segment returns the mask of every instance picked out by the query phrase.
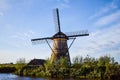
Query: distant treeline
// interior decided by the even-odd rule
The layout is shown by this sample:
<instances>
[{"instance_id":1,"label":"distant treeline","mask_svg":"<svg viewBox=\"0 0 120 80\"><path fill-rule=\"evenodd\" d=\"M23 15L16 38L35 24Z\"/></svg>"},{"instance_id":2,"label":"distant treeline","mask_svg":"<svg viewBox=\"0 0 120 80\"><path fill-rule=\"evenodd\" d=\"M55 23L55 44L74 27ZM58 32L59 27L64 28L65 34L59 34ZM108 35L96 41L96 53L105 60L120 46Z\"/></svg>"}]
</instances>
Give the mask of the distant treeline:
<instances>
[{"instance_id":1,"label":"distant treeline","mask_svg":"<svg viewBox=\"0 0 120 80\"><path fill-rule=\"evenodd\" d=\"M39 77L51 77L64 78L68 77L75 78L80 78L93 79L110 80L120 80L120 64L117 64L119 63L115 61L113 57L107 56L103 56L98 59L92 58L94 57L87 56L84 58L80 56L77 56L73 58L73 62L70 66L67 62L67 58L61 58L59 62L60 63L51 63L49 59L45 62L44 66L33 66L35 65L31 66L27 66L27 65L23 63L15 64L14 67L16 70L13 72L16 74L24 76ZM10 67L13 68L13 67L14 66Z\"/></svg>"}]
</instances>

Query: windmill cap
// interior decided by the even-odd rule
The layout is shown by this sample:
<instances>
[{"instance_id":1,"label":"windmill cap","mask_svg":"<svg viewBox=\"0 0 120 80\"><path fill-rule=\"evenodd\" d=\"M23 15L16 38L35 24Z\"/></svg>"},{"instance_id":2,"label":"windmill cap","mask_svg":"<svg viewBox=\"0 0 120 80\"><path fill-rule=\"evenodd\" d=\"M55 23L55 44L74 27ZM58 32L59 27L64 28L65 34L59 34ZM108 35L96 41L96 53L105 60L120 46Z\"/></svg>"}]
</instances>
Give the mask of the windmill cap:
<instances>
[{"instance_id":1,"label":"windmill cap","mask_svg":"<svg viewBox=\"0 0 120 80\"><path fill-rule=\"evenodd\" d=\"M59 32L57 33L54 35L53 35L52 39L61 38L63 38L68 39L67 34L66 36L63 32Z\"/></svg>"}]
</instances>

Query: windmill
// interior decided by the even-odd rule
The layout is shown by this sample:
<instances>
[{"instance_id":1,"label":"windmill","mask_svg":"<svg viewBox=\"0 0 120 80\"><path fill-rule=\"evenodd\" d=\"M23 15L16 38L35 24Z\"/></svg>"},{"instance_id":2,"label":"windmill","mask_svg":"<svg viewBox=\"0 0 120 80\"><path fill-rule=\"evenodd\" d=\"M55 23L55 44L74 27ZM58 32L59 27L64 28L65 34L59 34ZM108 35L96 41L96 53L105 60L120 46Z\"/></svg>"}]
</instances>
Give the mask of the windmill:
<instances>
[{"instance_id":1,"label":"windmill","mask_svg":"<svg viewBox=\"0 0 120 80\"><path fill-rule=\"evenodd\" d=\"M66 34L61 31L60 23L59 14L58 8L56 8L55 11L55 16L56 14L55 18L57 31L56 34L52 35L54 36L41 38L31 39L31 40L33 43L34 44L44 41L46 41L52 52L50 60L52 61L50 62L59 62L60 58L63 57L67 57L68 63L69 64L71 64L69 52L69 50L71 46L76 38L76 37L87 36L89 35L88 31L86 30L75 32L71 32L73 33ZM67 42L69 39L72 39L72 41L70 45L68 47ZM48 41L49 40L53 40L53 43L52 48Z\"/></svg>"}]
</instances>

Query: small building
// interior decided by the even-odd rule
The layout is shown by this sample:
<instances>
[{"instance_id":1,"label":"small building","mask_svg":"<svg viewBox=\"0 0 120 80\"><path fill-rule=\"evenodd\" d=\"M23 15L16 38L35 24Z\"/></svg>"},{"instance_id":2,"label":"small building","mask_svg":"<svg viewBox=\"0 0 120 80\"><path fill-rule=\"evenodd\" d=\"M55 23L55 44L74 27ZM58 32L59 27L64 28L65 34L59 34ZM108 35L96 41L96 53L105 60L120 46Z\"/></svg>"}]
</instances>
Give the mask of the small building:
<instances>
[{"instance_id":1,"label":"small building","mask_svg":"<svg viewBox=\"0 0 120 80\"><path fill-rule=\"evenodd\" d=\"M46 60L42 59L35 59L31 60L27 65L30 66L39 66L42 65L43 67Z\"/></svg>"}]
</instances>

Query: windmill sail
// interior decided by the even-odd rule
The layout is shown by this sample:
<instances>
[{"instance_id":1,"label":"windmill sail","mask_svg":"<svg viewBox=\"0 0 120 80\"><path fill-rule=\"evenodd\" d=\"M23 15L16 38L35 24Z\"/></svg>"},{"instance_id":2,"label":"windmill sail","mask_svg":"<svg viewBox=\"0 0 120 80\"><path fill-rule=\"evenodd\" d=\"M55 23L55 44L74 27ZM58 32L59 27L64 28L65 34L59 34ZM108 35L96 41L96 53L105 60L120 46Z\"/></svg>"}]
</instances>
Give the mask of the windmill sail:
<instances>
[{"instance_id":1,"label":"windmill sail","mask_svg":"<svg viewBox=\"0 0 120 80\"><path fill-rule=\"evenodd\" d=\"M35 41L48 39L52 39L52 37L44 37L46 38L41 38L31 39L31 41Z\"/></svg>"},{"instance_id":2,"label":"windmill sail","mask_svg":"<svg viewBox=\"0 0 120 80\"><path fill-rule=\"evenodd\" d=\"M45 40L51 41L52 37L44 37L46 38L41 38L31 39L31 41L33 45L45 43L47 41Z\"/></svg>"},{"instance_id":3,"label":"windmill sail","mask_svg":"<svg viewBox=\"0 0 120 80\"><path fill-rule=\"evenodd\" d=\"M89 34L87 30L82 30L80 31L70 32L66 33L67 37L75 37L84 36L88 36Z\"/></svg>"},{"instance_id":4,"label":"windmill sail","mask_svg":"<svg viewBox=\"0 0 120 80\"><path fill-rule=\"evenodd\" d=\"M54 10L54 17L55 27L57 32L61 32L60 25L59 12L58 8L57 8L55 9Z\"/></svg>"}]
</instances>

